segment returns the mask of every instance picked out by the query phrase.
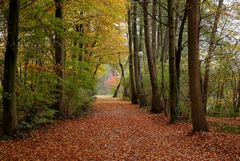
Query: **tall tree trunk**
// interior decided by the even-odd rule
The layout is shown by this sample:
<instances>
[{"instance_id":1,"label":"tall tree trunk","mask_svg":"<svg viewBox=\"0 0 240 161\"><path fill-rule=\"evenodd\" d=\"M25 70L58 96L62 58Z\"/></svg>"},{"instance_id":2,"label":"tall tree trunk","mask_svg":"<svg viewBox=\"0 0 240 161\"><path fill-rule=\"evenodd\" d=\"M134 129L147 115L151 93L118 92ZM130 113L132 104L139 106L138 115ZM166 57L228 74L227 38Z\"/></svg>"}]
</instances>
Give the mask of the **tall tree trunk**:
<instances>
[{"instance_id":1,"label":"tall tree trunk","mask_svg":"<svg viewBox=\"0 0 240 161\"><path fill-rule=\"evenodd\" d=\"M177 86L176 65L175 56L176 41L175 22L175 13L176 1L174 0L168 0L168 17L169 35L169 77L170 75L169 84L170 88L169 93L169 97L170 115L170 121L171 123L175 123L178 119L179 111L177 106L177 102L178 96L177 98L178 93Z\"/></svg>"},{"instance_id":2,"label":"tall tree trunk","mask_svg":"<svg viewBox=\"0 0 240 161\"><path fill-rule=\"evenodd\" d=\"M64 88L63 84L64 74L65 56L64 47L64 41L62 35L62 34L59 30L61 28L63 27L61 23L57 26L58 30L57 30L55 32L55 57L56 69L56 73L58 77L57 85L56 90L57 88L56 99L55 108L59 111L61 115L66 115L67 113L67 109L65 108L64 95ZM61 0L55 0L56 9L55 12L55 17L61 21L63 20L63 1Z\"/></svg>"},{"instance_id":3,"label":"tall tree trunk","mask_svg":"<svg viewBox=\"0 0 240 161\"><path fill-rule=\"evenodd\" d=\"M167 26L166 29L164 30L166 30L163 43L162 50L160 58L161 66L161 91L162 97L164 101L164 104L166 105L167 103L167 97L165 95L165 89L166 91L165 82L165 68L164 63L166 63L167 59L167 52L169 44L169 35L168 33L169 31ZM168 114L168 110L169 112L168 106L165 106L164 105L164 112L166 117Z\"/></svg>"},{"instance_id":4,"label":"tall tree trunk","mask_svg":"<svg viewBox=\"0 0 240 161\"><path fill-rule=\"evenodd\" d=\"M146 106L147 103L146 98L145 92L144 90L143 77L144 57L144 53L145 49L144 42L144 37L143 22L144 24L143 20L143 16L141 14L139 17L140 20L139 25L139 50L138 48L139 52L138 54L139 58L139 65L138 63L139 67L140 80L141 92L141 102L142 100L141 104L140 102L141 106ZM142 7L139 7L139 12L142 13Z\"/></svg>"},{"instance_id":5,"label":"tall tree trunk","mask_svg":"<svg viewBox=\"0 0 240 161\"><path fill-rule=\"evenodd\" d=\"M205 71L203 85L203 95L202 93L204 109L204 110L206 114L207 106L208 95L209 83L209 75L211 62L213 54L215 47L216 41L216 37L217 29L221 13L223 5L223 0L219 0L219 2L215 17L214 23L212 29L211 38L208 53L205 63Z\"/></svg>"},{"instance_id":6,"label":"tall tree trunk","mask_svg":"<svg viewBox=\"0 0 240 161\"><path fill-rule=\"evenodd\" d=\"M152 18L153 16L152 23L152 50L154 62L156 65L157 51L157 34L156 36L157 32L157 24L155 19L157 18L157 0L153 0L152 11Z\"/></svg>"},{"instance_id":7,"label":"tall tree trunk","mask_svg":"<svg viewBox=\"0 0 240 161\"><path fill-rule=\"evenodd\" d=\"M178 41L176 55L176 70L177 80L178 96L177 96L179 100L180 86L180 76L181 72L180 71L181 57L181 53L183 49L182 43L183 39L183 34L185 25L187 18L187 7L186 9L187 4L186 4L183 17L181 23L178 37Z\"/></svg>"},{"instance_id":8,"label":"tall tree trunk","mask_svg":"<svg viewBox=\"0 0 240 161\"><path fill-rule=\"evenodd\" d=\"M129 49L129 69L131 89L131 101L133 104L137 104L138 103L137 100L136 90L134 77L134 73L133 56L133 44L132 27L131 10L130 8L128 11L128 33Z\"/></svg>"},{"instance_id":9,"label":"tall tree trunk","mask_svg":"<svg viewBox=\"0 0 240 161\"><path fill-rule=\"evenodd\" d=\"M143 0L144 19L144 25L145 41L147 56L148 60L148 64L150 76L152 91L152 103L151 112L157 113L162 111L163 109L160 104L160 96L159 89L157 81L157 77L156 68L153 58L154 59L150 43L149 23L148 14L148 10L147 12L148 6L149 1L147 0Z\"/></svg>"},{"instance_id":10,"label":"tall tree trunk","mask_svg":"<svg viewBox=\"0 0 240 161\"><path fill-rule=\"evenodd\" d=\"M10 0L9 5L8 27L8 31L7 44L5 56L4 72L3 89L3 133L7 135L13 135L16 133L17 129L17 125L16 106L16 71L17 59L18 49L19 19L19 11L20 1L18 0Z\"/></svg>"},{"instance_id":11,"label":"tall tree trunk","mask_svg":"<svg viewBox=\"0 0 240 161\"><path fill-rule=\"evenodd\" d=\"M208 128L204 112L203 104L201 94L200 80L199 59L199 41L198 32L199 24L198 17L199 19L198 12L198 0L188 0L188 60L189 80L190 100L191 102L192 116L193 132L206 131L208 131Z\"/></svg>"},{"instance_id":12,"label":"tall tree trunk","mask_svg":"<svg viewBox=\"0 0 240 161\"><path fill-rule=\"evenodd\" d=\"M133 44L134 56L134 60L135 78L135 82L137 94L138 100L140 107L145 105L144 95L141 86L141 73L140 64L139 51L139 38L137 28L138 28L137 17L137 4L135 1L133 4L133 30Z\"/></svg>"},{"instance_id":13,"label":"tall tree trunk","mask_svg":"<svg viewBox=\"0 0 240 161\"><path fill-rule=\"evenodd\" d=\"M156 50L157 54L157 58L156 59L160 58L161 54L161 48L163 48L163 27L162 23L159 23L158 22L157 31L157 52ZM158 6L158 18L160 22L162 22L162 11L160 3Z\"/></svg>"},{"instance_id":14,"label":"tall tree trunk","mask_svg":"<svg viewBox=\"0 0 240 161\"><path fill-rule=\"evenodd\" d=\"M163 59L164 45L164 29L162 24L163 23L158 23L157 30L157 54L156 52L157 59L160 59L161 69L160 67L161 73L161 80L160 93L160 97L163 107L165 115L166 116L167 116L167 112L166 101L167 101L165 97L164 90L165 92L164 73L164 63L162 57ZM163 18L162 17L163 13L162 13L163 11L160 4L158 4L158 18L160 22L162 22Z\"/></svg>"},{"instance_id":15,"label":"tall tree trunk","mask_svg":"<svg viewBox=\"0 0 240 161\"><path fill-rule=\"evenodd\" d=\"M144 52L145 48L144 41L144 24L143 20L144 22L143 17L142 15L139 15L140 22L139 25L139 51L140 51ZM139 7L139 12L142 13L143 12L142 7Z\"/></svg>"}]
</instances>

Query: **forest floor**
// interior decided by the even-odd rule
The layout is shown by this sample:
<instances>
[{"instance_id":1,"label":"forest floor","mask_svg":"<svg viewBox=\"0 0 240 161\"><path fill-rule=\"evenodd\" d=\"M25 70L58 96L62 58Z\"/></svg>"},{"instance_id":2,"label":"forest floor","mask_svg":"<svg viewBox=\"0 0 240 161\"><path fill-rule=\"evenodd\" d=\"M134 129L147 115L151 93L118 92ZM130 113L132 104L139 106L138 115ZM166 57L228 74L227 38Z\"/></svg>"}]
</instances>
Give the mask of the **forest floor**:
<instances>
[{"instance_id":1,"label":"forest floor","mask_svg":"<svg viewBox=\"0 0 240 161\"><path fill-rule=\"evenodd\" d=\"M0 160L55 160L59 161L86 160L125 160L129 161L142 160L197 160L201 161L208 160L240 160L240 134L234 134L212 131L207 133L191 134L191 124L186 123L171 125L168 123L168 119L161 114L151 114L144 110L137 107L129 102L105 97L101 97L96 100L93 112L83 117L76 119L61 121L55 124L36 130L31 133L31 137L20 140L0 140ZM240 124L240 120L234 120L236 124ZM215 120L210 118L212 123Z\"/></svg>"}]
</instances>

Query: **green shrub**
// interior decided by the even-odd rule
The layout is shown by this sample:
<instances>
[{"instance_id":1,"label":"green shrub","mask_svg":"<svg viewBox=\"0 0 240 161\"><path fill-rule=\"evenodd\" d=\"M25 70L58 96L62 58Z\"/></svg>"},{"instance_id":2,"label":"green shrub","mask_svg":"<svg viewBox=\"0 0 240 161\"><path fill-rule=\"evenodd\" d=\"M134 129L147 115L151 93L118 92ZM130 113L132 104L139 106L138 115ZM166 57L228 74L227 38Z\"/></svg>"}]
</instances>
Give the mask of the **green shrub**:
<instances>
[{"instance_id":1,"label":"green shrub","mask_svg":"<svg viewBox=\"0 0 240 161\"><path fill-rule=\"evenodd\" d=\"M68 72L67 76L65 80L66 104L68 108L68 113L70 117L76 117L90 110L94 101L93 95L94 96L96 92L96 82L95 77L91 74L89 69L88 68L88 64L84 63L77 62L77 64L78 68L70 70L68 70ZM69 64L69 68L73 66L72 64Z\"/></svg>"},{"instance_id":2,"label":"green shrub","mask_svg":"<svg viewBox=\"0 0 240 161\"><path fill-rule=\"evenodd\" d=\"M18 81L17 90L17 106L18 118L20 123L19 126L24 129L32 128L37 125L49 122L54 118L55 110L50 108L54 103L55 101L55 81L54 81L56 77L53 74L49 73L42 72L39 74L32 72L34 73L28 73L31 75L25 79L27 80L22 81Z\"/></svg>"},{"instance_id":3,"label":"green shrub","mask_svg":"<svg viewBox=\"0 0 240 161\"><path fill-rule=\"evenodd\" d=\"M92 104L94 100L93 96L91 95L89 91L80 87L78 88L69 88L66 94L66 104L65 104L68 108L69 117L70 116L76 117L90 110L92 106Z\"/></svg>"},{"instance_id":4,"label":"green shrub","mask_svg":"<svg viewBox=\"0 0 240 161\"><path fill-rule=\"evenodd\" d=\"M231 125L233 126L229 125L225 125L223 128L223 132L229 133L233 133L240 134L240 126L238 125L235 126Z\"/></svg>"},{"instance_id":5,"label":"green shrub","mask_svg":"<svg viewBox=\"0 0 240 161\"><path fill-rule=\"evenodd\" d=\"M225 123L221 122L210 122L210 125L217 131L228 133L233 133L240 134L240 125L229 125Z\"/></svg>"},{"instance_id":6,"label":"green shrub","mask_svg":"<svg viewBox=\"0 0 240 161\"><path fill-rule=\"evenodd\" d=\"M228 107L224 107L220 105L214 106L215 105L210 105L207 111L208 115L210 116L225 117L238 117L240 116L240 112L236 113L237 112L234 112L233 108Z\"/></svg>"}]
</instances>

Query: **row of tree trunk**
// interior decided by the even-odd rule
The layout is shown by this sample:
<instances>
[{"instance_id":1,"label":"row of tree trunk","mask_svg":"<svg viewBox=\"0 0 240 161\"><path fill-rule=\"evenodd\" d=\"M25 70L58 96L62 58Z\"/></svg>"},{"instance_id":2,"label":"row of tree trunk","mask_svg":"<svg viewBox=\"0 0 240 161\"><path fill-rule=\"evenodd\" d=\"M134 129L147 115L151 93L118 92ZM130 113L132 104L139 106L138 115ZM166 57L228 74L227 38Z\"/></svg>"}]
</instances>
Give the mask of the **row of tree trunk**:
<instances>
[{"instance_id":1,"label":"row of tree trunk","mask_svg":"<svg viewBox=\"0 0 240 161\"><path fill-rule=\"evenodd\" d=\"M129 67L131 87L131 100L134 104L138 103L140 106L144 106L145 96L143 86L141 86L142 72L142 68L140 64L141 58L138 52L144 52L147 56L148 69L150 77L152 93L151 106L151 112L158 113L170 109L170 122L175 124L179 119L179 102L180 80L180 74L181 52L183 49L183 34L187 18L188 16L188 58L189 80L189 86L192 115L193 131L207 131L208 128L204 112L206 108L208 88L209 67L215 43L215 36L223 1L223 0L219 1L218 11L216 13L209 50L208 57L203 87L201 83L201 76L199 62L199 27L200 29L199 8L198 1L192 0L187 0L183 15L180 23L178 37L178 42L176 35L178 20L176 14L177 7L179 2L175 0L167 0L167 21L165 24L162 17L163 13L160 6L158 10L157 7L160 2L156 0L152 0L152 13L150 13L150 0L137 0L132 2L128 12L128 24L129 46ZM164 99L164 74L163 76L164 67L163 63L167 58L169 58L169 88L170 86L169 95L169 103L162 103ZM162 82L161 88L159 88L157 77L156 61L159 56L161 58ZM141 47L141 37L142 29L144 32L144 47ZM143 28L141 28L141 20L143 17ZM163 31L164 26L166 28L165 37ZM168 55L166 55L166 46L168 46Z\"/></svg>"}]
</instances>

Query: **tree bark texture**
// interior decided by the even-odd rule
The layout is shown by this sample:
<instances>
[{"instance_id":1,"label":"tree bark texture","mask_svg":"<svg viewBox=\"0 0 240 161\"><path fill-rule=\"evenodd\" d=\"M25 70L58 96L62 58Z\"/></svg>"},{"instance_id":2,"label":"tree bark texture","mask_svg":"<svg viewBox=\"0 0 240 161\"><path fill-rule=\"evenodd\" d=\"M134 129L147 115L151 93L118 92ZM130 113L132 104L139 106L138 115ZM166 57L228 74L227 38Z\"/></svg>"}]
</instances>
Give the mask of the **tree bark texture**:
<instances>
[{"instance_id":1,"label":"tree bark texture","mask_svg":"<svg viewBox=\"0 0 240 161\"><path fill-rule=\"evenodd\" d=\"M144 95L141 86L141 74L140 63L140 59L138 54L139 50L139 39L138 32L137 13L137 3L134 2L133 5L133 24L132 28L133 32L133 41L134 59L135 81L137 96L140 107L145 105Z\"/></svg>"},{"instance_id":2,"label":"tree bark texture","mask_svg":"<svg viewBox=\"0 0 240 161\"><path fill-rule=\"evenodd\" d=\"M188 52L188 61L189 81L190 99L191 103L192 119L193 128L193 132L206 131L208 131L208 128L204 112L203 104L201 94L200 80L199 59L199 39L198 34L199 22L198 17L199 19L198 12L198 0L188 0Z\"/></svg>"},{"instance_id":3,"label":"tree bark texture","mask_svg":"<svg viewBox=\"0 0 240 161\"><path fill-rule=\"evenodd\" d=\"M155 64L153 59L154 59L151 47L150 36L149 26L148 11L147 13L148 5L149 1L147 0L143 0L144 19L144 24L145 42L146 49L148 64L149 70L151 83L152 93L152 103L151 112L156 113L161 112L163 109L160 104L160 96L159 89L157 81L157 74Z\"/></svg>"},{"instance_id":4,"label":"tree bark texture","mask_svg":"<svg viewBox=\"0 0 240 161\"><path fill-rule=\"evenodd\" d=\"M64 44L64 40L61 33L60 29L63 27L61 23L61 22L63 19L63 1L61 0L55 0L56 9L55 12L55 17L60 20L60 22L59 26L56 26L55 37L55 45L54 43L55 49L55 57L56 69L56 73L58 77L56 91L57 89L56 95L56 99L55 108L59 111L60 115L67 115L67 108L65 107L64 94L64 88L63 83L64 75L65 57Z\"/></svg>"},{"instance_id":5,"label":"tree bark texture","mask_svg":"<svg viewBox=\"0 0 240 161\"><path fill-rule=\"evenodd\" d=\"M132 27L131 10L130 8L128 11L128 34L129 50L129 72L130 76L131 92L131 101L133 104L137 104L138 103L137 101L137 97L135 83L134 76L134 72L133 55L133 44Z\"/></svg>"},{"instance_id":6,"label":"tree bark texture","mask_svg":"<svg viewBox=\"0 0 240 161\"><path fill-rule=\"evenodd\" d=\"M17 58L18 50L19 18L19 11L20 1L18 0L10 0L9 5L8 29L7 45L5 55L4 70L3 91L3 133L6 135L13 135L16 133L17 129L17 125L16 106L16 72Z\"/></svg>"},{"instance_id":7,"label":"tree bark texture","mask_svg":"<svg viewBox=\"0 0 240 161\"><path fill-rule=\"evenodd\" d=\"M156 20L157 16L157 0L153 0L152 11L152 16L154 19L152 19L152 50L154 62L156 65L157 51L157 24L155 18Z\"/></svg>"},{"instance_id":8,"label":"tree bark texture","mask_svg":"<svg viewBox=\"0 0 240 161\"><path fill-rule=\"evenodd\" d=\"M184 13L181 23L179 31L178 40L177 48L176 53L176 66L177 82L177 87L179 92L177 93L179 94L180 91L180 76L181 72L180 71L181 57L181 53L183 49L182 43L183 39L183 35L186 22L187 18L187 8L185 7ZM178 98L179 96L178 94Z\"/></svg>"},{"instance_id":9,"label":"tree bark texture","mask_svg":"<svg viewBox=\"0 0 240 161\"><path fill-rule=\"evenodd\" d=\"M175 50L176 44L176 38L175 27L176 29L175 22L175 13L176 1L174 0L168 0L168 17L169 35L169 77L170 75L169 84L170 89L169 92L169 97L170 115L170 121L171 123L175 123L178 119L179 111L177 106L177 102L178 96L177 98L178 92L177 85L176 66L175 56L176 48Z\"/></svg>"}]
</instances>

